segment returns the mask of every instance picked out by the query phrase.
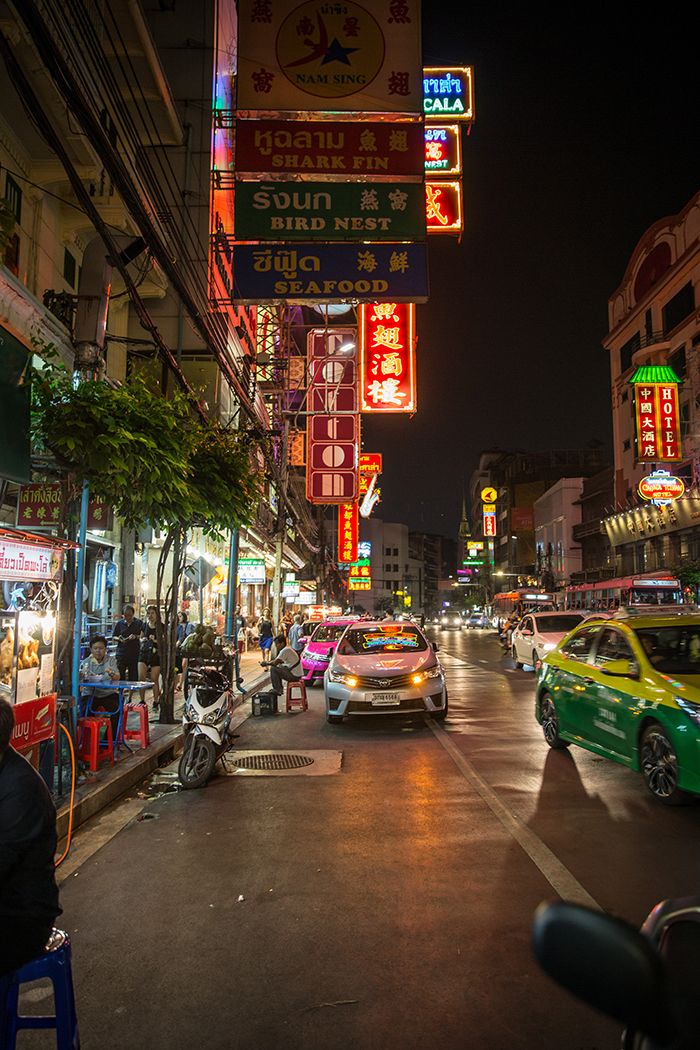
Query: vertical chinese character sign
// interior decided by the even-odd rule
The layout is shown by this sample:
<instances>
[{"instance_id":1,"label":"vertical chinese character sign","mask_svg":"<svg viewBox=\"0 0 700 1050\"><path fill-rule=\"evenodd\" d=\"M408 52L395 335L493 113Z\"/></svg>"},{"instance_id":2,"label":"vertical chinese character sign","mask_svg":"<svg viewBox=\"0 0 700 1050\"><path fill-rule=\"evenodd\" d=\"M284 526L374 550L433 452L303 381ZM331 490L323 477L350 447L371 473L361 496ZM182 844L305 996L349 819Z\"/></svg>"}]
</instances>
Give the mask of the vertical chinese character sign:
<instances>
[{"instance_id":1,"label":"vertical chinese character sign","mask_svg":"<svg viewBox=\"0 0 700 1050\"><path fill-rule=\"evenodd\" d=\"M635 393L637 453L636 457L639 462L669 462L678 461L682 459L678 394L678 382L636 382L634 374L633 381Z\"/></svg>"},{"instance_id":2,"label":"vertical chinese character sign","mask_svg":"<svg viewBox=\"0 0 700 1050\"><path fill-rule=\"evenodd\" d=\"M357 502L340 505L338 509L338 562L342 565L348 565L358 560L358 506Z\"/></svg>"},{"instance_id":3,"label":"vertical chinese character sign","mask_svg":"<svg viewBox=\"0 0 700 1050\"><path fill-rule=\"evenodd\" d=\"M415 361L415 305L411 303L374 303L360 306L358 316L360 363L361 412L414 412L416 408Z\"/></svg>"}]
</instances>

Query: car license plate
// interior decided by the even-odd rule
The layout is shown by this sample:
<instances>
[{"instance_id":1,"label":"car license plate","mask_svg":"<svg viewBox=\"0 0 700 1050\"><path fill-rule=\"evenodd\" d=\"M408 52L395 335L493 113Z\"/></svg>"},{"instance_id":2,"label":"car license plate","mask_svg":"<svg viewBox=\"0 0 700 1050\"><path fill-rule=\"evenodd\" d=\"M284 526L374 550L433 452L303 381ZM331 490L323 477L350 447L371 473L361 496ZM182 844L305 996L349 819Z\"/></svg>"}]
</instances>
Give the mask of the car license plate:
<instances>
[{"instance_id":1,"label":"car license plate","mask_svg":"<svg viewBox=\"0 0 700 1050\"><path fill-rule=\"evenodd\" d=\"M368 694L370 701L373 706L396 706L400 704L400 693L388 693L380 692Z\"/></svg>"}]
</instances>

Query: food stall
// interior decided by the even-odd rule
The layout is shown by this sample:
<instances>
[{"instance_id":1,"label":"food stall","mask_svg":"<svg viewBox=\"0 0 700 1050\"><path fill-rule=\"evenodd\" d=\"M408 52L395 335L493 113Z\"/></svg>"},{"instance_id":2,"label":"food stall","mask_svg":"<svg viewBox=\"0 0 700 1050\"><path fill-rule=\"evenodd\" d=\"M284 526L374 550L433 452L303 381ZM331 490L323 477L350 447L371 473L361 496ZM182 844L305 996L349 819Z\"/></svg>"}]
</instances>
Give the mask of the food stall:
<instances>
[{"instance_id":1,"label":"food stall","mask_svg":"<svg viewBox=\"0 0 700 1050\"><path fill-rule=\"evenodd\" d=\"M16 529L0 528L0 694L15 706L15 727L12 744L38 768L41 741L54 738L56 730L56 694L54 690L54 673L57 615L65 552L77 545L49 535L40 535Z\"/></svg>"}]
</instances>

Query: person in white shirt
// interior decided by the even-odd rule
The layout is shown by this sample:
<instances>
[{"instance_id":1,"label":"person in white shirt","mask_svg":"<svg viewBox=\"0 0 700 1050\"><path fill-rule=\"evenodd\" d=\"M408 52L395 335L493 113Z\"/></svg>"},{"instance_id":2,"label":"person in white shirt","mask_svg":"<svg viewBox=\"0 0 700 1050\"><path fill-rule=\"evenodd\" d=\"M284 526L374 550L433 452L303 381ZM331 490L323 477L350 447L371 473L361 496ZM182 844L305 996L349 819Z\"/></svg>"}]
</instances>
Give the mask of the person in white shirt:
<instances>
[{"instance_id":1,"label":"person in white shirt","mask_svg":"<svg viewBox=\"0 0 700 1050\"><path fill-rule=\"evenodd\" d=\"M288 645L282 648L272 663L262 665L270 667L270 675L272 691L278 695L282 695L282 681L299 681L302 676L301 655Z\"/></svg>"},{"instance_id":2,"label":"person in white shirt","mask_svg":"<svg viewBox=\"0 0 700 1050\"><path fill-rule=\"evenodd\" d=\"M117 682L121 677L115 656L107 653L107 641L103 635L95 635L91 641L91 655L80 664L80 681L103 682ZM113 692L101 689L94 689L88 707L93 712L104 711L109 715L112 723L113 737L117 733L119 715L119 695L117 691Z\"/></svg>"}]
</instances>

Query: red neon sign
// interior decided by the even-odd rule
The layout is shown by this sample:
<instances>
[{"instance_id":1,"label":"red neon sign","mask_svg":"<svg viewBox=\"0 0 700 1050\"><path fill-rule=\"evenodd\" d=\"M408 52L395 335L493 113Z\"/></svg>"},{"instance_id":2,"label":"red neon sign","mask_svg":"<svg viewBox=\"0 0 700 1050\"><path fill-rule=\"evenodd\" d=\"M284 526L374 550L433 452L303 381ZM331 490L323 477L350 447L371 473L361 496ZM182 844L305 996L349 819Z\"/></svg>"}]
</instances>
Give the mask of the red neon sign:
<instances>
[{"instance_id":1,"label":"red neon sign","mask_svg":"<svg viewBox=\"0 0 700 1050\"><path fill-rule=\"evenodd\" d=\"M463 229L462 188L461 181L431 181L426 181L426 218L428 234L443 233L461 233Z\"/></svg>"},{"instance_id":2,"label":"red neon sign","mask_svg":"<svg viewBox=\"0 0 700 1050\"><path fill-rule=\"evenodd\" d=\"M678 386L674 383L637 383L635 387L637 438L637 460L641 462L653 462L678 461L682 459L678 397Z\"/></svg>"},{"instance_id":3,"label":"red neon sign","mask_svg":"<svg viewBox=\"0 0 700 1050\"><path fill-rule=\"evenodd\" d=\"M360 432L357 402L357 371L355 361L339 352L340 346L355 334L351 329L338 329L329 330L319 329L309 333L307 344L308 371L310 376L308 403L313 413L309 418L306 476L307 501L317 504L343 504L355 501L358 496L358 473L357 464Z\"/></svg>"},{"instance_id":4,"label":"red neon sign","mask_svg":"<svg viewBox=\"0 0 700 1050\"><path fill-rule=\"evenodd\" d=\"M358 506L357 502L340 505L338 511L338 563L346 564L358 561L358 537L359 533L358 522Z\"/></svg>"},{"instance_id":5,"label":"red neon sign","mask_svg":"<svg viewBox=\"0 0 700 1050\"><path fill-rule=\"evenodd\" d=\"M360 305L358 323L360 342L360 371L361 411L389 413L416 411L415 362L415 304L377 303Z\"/></svg>"}]
</instances>

